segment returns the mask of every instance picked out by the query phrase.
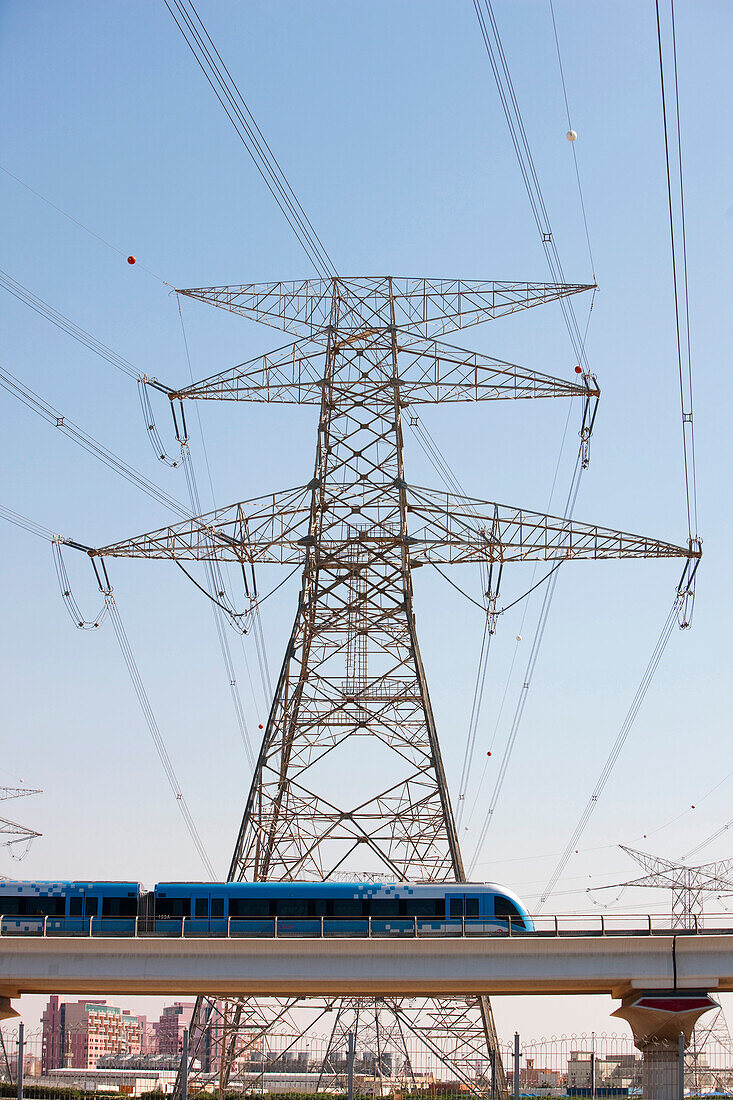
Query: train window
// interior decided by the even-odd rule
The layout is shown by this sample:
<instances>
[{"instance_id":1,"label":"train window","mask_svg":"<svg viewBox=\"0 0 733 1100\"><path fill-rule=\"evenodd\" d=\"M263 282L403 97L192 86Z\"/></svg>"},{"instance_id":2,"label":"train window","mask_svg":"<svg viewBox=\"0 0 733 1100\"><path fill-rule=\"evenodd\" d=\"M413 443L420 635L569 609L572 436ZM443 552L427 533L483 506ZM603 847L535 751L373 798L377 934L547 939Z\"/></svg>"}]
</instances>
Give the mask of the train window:
<instances>
[{"instance_id":1,"label":"train window","mask_svg":"<svg viewBox=\"0 0 733 1100\"><path fill-rule=\"evenodd\" d=\"M251 897L247 898L230 898L229 905L230 916L244 918L265 918L270 916L270 900L266 898L256 897Z\"/></svg>"},{"instance_id":2,"label":"train window","mask_svg":"<svg viewBox=\"0 0 733 1100\"><path fill-rule=\"evenodd\" d=\"M81 917L83 910L83 901L82 897L78 896L69 898L69 915L74 916Z\"/></svg>"},{"instance_id":3,"label":"train window","mask_svg":"<svg viewBox=\"0 0 733 1100\"><path fill-rule=\"evenodd\" d=\"M15 916L21 915L34 916L63 916L65 911L65 899L61 897L16 896L0 898L0 915Z\"/></svg>"},{"instance_id":4,"label":"train window","mask_svg":"<svg viewBox=\"0 0 733 1100\"><path fill-rule=\"evenodd\" d=\"M498 895L495 898L495 915L498 917L505 917L518 918L522 919L522 915L514 903L505 897Z\"/></svg>"},{"instance_id":5,"label":"train window","mask_svg":"<svg viewBox=\"0 0 733 1100\"><path fill-rule=\"evenodd\" d=\"M308 916L308 900L305 898L279 898L276 903L276 912L278 917L303 918Z\"/></svg>"},{"instance_id":6,"label":"train window","mask_svg":"<svg viewBox=\"0 0 733 1100\"><path fill-rule=\"evenodd\" d=\"M63 897L27 898L27 913L35 915L54 916L63 916L65 911L65 900Z\"/></svg>"},{"instance_id":7,"label":"train window","mask_svg":"<svg viewBox=\"0 0 733 1100\"><path fill-rule=\"evenodd\" d=\"M176 897L156 897L156 919L181 919L182 917L190 915L190 898Z\"/></svg>"},{"instance_id":8,"label":"train window","mask_svg":"<svg viewBox=\"0 0 733 1100\"><path fill-rule=\"evenodd\" d=\"M406 899L405 910L405 915L409 918L428 918L443 917L445 912L443 899L428 898L413 898Z\"/></svg>"},{"instance_id":9,"label":"train window","mask_svg":"<svg viewBox=\"0 0 733 1100\"><path fill-rule=\"evenodd\" d=\"M85 897L85 908L84 913L85 917L93 917L98 915L98 898L94 897Z\"/></svg>"},{"instance_id":10,"label":"train window","mask_svg":"<svg viewBox=\"0 0 733 1100\"><path fill-rule=\"evenodd\" d=\"M224 915L224 897L211 897L211 918L222 918Z\"/></svg>"},{"instance_id":11,"label":"train window","mask_svg":"<svg viewBox=\"0 0 733 1100\"><path fill-rule=\"evenodd\" d=\"M479 901L478 897L466 897L465 902L465 915L469 918L477 918L479 915Z\"/></svg>"},{"instance_id":12,"label":"train window","mask_svg":"<svg viewBox=\"0 0 733 1100\"><path fill-rule=\"evenodd\" d=\"M345 918L350 919L364 916L364 902L360 899L336 898L333 903L333 916L336 918Z\"/></svg>"},{"instance_id":13,"label":"train window","mask_svg":"<svg viewBox=\"0 0 733 1100\"><path fill-rule=\"evenodd\" d=\"M332 916L332 900L320 897L318 898L312 898L308 899L308 916L318 918Z\"/></svg>"},{"instance_id":14,"label":"train window","mask_svg":"<svg viewBox=\"0 0 733 1100\"><path fill-rule=\"evenodd\" d=\"M399 917L399 900L396 898L372 898L370 910L372 918L384 919Z\"/></svg>"},{"instance_id":15,"label":"train window","mask_svg":"<svg viewBox=\"0 0 733 1100\"><path fill-rule=\"evenodd\" d=\"M449 905L449 914L451 919L455 919L463 917L463 898L459 897L451 897Z\"/></svg>"},{"instance_id":16,"label":"train window","mask_svg":"<svg viewBox=\"0 0 733 1100\"><path fill-rule=\"evenodd\" d=\"M137 914L137 899L128 897L123 898L117 897L104 897L102 900L102 917L135 917Z\"/></svg>"},{"instance_id":17,"label":"train window","mask_svg":"<svg viewBox=\"0 0 733 1100\"><path fill-rule=\"evenodd\" d=\"M208 897L200 898L195 898L194 914L196 918L202 919L208 919L209 913L209 901Z\"/></svg>"}]
</instances>

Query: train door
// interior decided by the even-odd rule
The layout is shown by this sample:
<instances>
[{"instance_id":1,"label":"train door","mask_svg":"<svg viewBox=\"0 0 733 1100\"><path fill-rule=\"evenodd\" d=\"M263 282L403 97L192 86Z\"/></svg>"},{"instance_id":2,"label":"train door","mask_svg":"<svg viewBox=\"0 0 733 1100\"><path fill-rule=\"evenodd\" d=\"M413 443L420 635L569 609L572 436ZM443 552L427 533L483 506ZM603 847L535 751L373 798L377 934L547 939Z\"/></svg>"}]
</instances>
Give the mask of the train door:
<instances>
[{"instance_id":1,"label":"train door","mask_svg":"<svg viewBox=\"0 0 733 1100\"><path fill-rule=\"evenodd\" d=\"M99 898L83 887L78 887L79 892L68 898L68 910L67 927L69 932L77 932L88 931L90 918L95 918L99 916Z\"/></svg>"},{"instance_id":2,"label":"train door","mask_svg":"<svg viewBox=\"0 0 733 1100\"><path fill-rule=\"evenodd\" d=\"M464 916L464 896L461 894L447 894L445 899L446 907L446 918L451 921L461 921Z\"/></svg>"},{"instance_id":3,"label":"train door","mask_svg":"<svg viewBox=\"0 0 733 1100\"><path fill-rule=\"evenodd\" d=\"M464 913L466 920L474 921L479 919L480 913L480 900L478 895L470 895L466 894L464 898Z\"/></svg>"}]
</instances>

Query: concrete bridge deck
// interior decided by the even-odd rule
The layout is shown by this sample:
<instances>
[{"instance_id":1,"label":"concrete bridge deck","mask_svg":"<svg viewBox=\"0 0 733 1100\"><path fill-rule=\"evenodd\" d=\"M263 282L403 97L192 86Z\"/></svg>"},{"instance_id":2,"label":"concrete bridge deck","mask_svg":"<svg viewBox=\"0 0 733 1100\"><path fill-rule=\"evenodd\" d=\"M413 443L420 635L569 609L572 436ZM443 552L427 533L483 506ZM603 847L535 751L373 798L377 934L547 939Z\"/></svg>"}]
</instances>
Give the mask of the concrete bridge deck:
<instances>
[{"instance_id":1,"label":"concrete bridge deck","mask_svg":"<svg viewBox=\"0 0 733 1100\"><path fill-rule=\"evenodd\" d=\"M23 936L0 936L0 997L13 998L25 993L69 993L171 995L352 995L581 994L596 993L622 997L636 989L733 991L733 930L692 934L538 935L508 936L336 938L286 937L271 938Z\"/></svg>"}]
</instances>

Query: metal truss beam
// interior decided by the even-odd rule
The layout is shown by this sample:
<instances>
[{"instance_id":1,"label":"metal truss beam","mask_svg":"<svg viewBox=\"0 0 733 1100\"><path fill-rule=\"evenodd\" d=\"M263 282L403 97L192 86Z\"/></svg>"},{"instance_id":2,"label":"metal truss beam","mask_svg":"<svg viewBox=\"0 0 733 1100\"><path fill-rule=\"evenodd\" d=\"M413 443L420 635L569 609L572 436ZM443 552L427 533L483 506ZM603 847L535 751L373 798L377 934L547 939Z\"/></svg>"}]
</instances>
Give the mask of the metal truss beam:
<instances>
[{"instance_id":1,"label":"metal truss beam","mask_svg":"<svg viewBox=\"0 0 733 1100\"><path fill-rule=\"evenodd\" d=\"M437 341L417 338L406 332L397 331L397 350L399 357L398 389L401 408L416 404L527 398L567 397L598 397L600 393L595 380L569 381L545 375L521 366ZM325 377L323 349L304 339L231 368L170 394L170 399L224 400L300 404L321 404ZM336 386L340 390L351 388L359 381L364 352L384 334L371 332L368 336L360 334L341 346L341 353L348 359L351 371L342 371ZM391 396L395 381L388 364L382 373L382 384L387 400Z\"/></svg>"},{"instance_id":2,"label":"metal truss beam","mask_svg":"<svg viewBox=\"0 0 733 1100\"><path fill-rule=\"evenodd\" d=\"M652 558L699 558L701 551L639 535L445 492L409 486L407 490L408 510L410 517L410 557L413 565L430 563L461 564L476 562L555 561L579 559Z\"/></svg>"},{"instance_id":3,"label":"metal truss beam","mask_svg":"<svg viewBox=\"0 0 733 1100\"><path fill-rule=\"evenodd\" d=\"M435 337L594 288L586 284L557 284L439 279L377 277L319 279L177 290L182 294L281 329L327 343L335 304L338 309L338 328L341 333L396 326L425 337Z\"/></svg>"},{"instance_id":4,"label":"metal truss beam","mask_svg":"<svg viewBox=\"0 0 733 1100\"><path fill-rule=\"evenodd\" d=\"M370 494L361 483L323 485L317 478L309 485L243 502L93 551L97 556L297 565L305 561L307 548L317 546L318 567L338 573L343 567L344 555L386 557L404 547L410 565L638 558L698 558L701 551L640 535L455 494L403 484L409 526L406 535L394 525L395 489L387 487ZM328 534L322 529L318 538L310 532L312 496L318 496L318 513L330 513ZM367 507L373 520L365 529L363 517ZM358 495L359 507L350 504Z\"/></svg>"}]
</instances>

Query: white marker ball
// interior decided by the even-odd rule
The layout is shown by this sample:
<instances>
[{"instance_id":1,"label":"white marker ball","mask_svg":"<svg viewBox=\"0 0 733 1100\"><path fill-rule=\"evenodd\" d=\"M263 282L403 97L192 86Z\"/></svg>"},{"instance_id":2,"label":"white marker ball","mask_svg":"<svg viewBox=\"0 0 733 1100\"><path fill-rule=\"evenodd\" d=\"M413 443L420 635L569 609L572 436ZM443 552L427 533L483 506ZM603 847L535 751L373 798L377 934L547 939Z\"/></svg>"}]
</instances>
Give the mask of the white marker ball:
<instances>
[{"instance_id":1,"label":"white marker ball","mask_svg":"<svg viewBox=\"0 0 733 1100\"><path fill-rule=\"evenodd\" d=\"M566 137L568 141L572 142L576 141L578 136L576 131L570 130L566 133Z\"/></svg>"}]
</instances>

